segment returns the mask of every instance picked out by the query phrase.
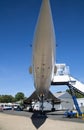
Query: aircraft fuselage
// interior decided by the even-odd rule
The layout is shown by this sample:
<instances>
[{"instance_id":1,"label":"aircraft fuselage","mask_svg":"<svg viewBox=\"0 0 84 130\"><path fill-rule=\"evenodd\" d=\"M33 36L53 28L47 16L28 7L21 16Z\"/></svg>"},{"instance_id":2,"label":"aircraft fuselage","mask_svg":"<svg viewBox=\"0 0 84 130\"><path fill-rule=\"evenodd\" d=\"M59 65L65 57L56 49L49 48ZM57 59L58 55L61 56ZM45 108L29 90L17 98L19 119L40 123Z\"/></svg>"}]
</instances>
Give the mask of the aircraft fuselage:
<instances>
[{"instance_id":1,"label":"aircraft fuselage","mask_svg":"<svg viewBox=\"0 0 84 130\"><path fill-rule=\"evenodd\" d=\"M42 4L41 8L40 13L37 24L34 37L33 50L33 73L34 81L34 85L36 89L36 91L39 97L41 95L47 96L47 94L49 90L49 88L51 84L52 77L54 72L55 58L55 36L53 23L52 19L51 10L49 2L49 0L43 0L42 3Z\"/></svg>"}]
</instances>

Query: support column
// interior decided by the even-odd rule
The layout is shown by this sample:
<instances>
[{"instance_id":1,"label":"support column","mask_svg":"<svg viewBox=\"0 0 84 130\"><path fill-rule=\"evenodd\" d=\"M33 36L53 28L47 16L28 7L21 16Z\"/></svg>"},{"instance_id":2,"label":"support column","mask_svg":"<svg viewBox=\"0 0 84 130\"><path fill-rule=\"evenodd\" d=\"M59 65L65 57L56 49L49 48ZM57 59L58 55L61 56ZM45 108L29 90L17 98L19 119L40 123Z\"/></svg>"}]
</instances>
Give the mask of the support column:
<instances>
[{"instance_id":1,"label":"support column","mask_svg":"<svg viewBox=\"0 0 84 130\"><path fill-rule=\"evenodd\" d=\"M79 105L76 98L74 88L73 90L73 86L69 85L69 87L72 97L74 103L77 111L78 111L79 115L83 114L82 113L80 109Z\"/></svg>"}]
</instances>

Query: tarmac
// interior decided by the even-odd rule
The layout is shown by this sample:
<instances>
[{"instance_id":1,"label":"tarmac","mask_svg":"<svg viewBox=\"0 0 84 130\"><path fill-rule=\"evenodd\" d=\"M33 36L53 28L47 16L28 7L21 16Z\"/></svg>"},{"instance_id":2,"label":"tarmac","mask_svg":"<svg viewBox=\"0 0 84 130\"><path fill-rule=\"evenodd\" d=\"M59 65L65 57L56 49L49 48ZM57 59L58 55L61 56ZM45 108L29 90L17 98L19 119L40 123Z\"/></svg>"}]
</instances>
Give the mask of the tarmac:
<instances>
[{"instance_id":1,"label":"tarmac","mask_svg":"<svg viewBox=\"0 0 84 130\"><path fill-rule=\"evenodd\" d=\"M49 113L45 115L41 116L41 115L37 113L32 113L34 114L27 112L20 112L7 111L3 112L0 112L0 130L38 130L36 129L41 130L53 130L51 129L56 130L84 130L84 120L82 119L68 119L63 117L63 115L56 112L54 113Z\"/></svg>"}]
</instances>

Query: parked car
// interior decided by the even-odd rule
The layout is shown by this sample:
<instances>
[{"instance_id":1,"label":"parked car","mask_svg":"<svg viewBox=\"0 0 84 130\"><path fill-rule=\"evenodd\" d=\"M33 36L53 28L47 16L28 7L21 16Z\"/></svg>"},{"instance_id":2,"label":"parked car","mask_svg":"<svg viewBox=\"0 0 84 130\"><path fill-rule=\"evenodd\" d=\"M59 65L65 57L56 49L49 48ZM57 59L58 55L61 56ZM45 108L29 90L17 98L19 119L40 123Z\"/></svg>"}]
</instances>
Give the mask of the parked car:
<instances>
[{"instance_id":1,"label":"parked car","mask_svg":"<svg viewBox=\"0 0 84 130\"><path fill-rule=\"evenodd\" d=\"M3 110L12 110L12 106L8 105L4 105L2 106Z\"/></svg>"},{"instance_id":2,"label":"parked car","mask_svg":"<svg viewBox=\"0 0 84 130\"><path fill-rule=\"evenodd\" d=\"M18 105L19 106L15 106L14 109L16 111L23 111L23 108L22 107Z\"/></svg>"},{"instance_id":3,"label":"parked car","mask_svg":"<svg viewBox=\"0 0 84 130\"><path fill-rule=\"evenodd\" d=\"M2 106L0 106L0 112L4 111L3 110Z\"/></svg>"}]
</instances>

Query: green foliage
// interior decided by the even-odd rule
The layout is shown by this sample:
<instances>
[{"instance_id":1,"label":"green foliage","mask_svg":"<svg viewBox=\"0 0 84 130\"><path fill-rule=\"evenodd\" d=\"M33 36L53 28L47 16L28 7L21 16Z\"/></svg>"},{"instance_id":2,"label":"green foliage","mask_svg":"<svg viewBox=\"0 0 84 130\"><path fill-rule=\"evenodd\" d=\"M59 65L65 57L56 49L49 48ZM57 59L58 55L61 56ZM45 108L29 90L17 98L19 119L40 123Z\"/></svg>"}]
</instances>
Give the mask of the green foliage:
<instances>
[{"instance_id":1,"label":"green foliage","mask_svg":"<svg viewBox=\"0 0 84 130\"><path fill-rule=\"evenodd\" d=\"M0 102L3 103L9 103L10 101L10 103L14 102L14 97L10 95L1 95L0 98Z\"/></svg>"},{"instance_id":2,"label":"green foliage","mask_svg":"<svg viewBox=\"0 0 84 130\"><path fill-rule=\"evenodd\" d=\"M18 92L15 96L15 100L18 101L23 100L25 98L24 93L20 92Z\"/></svg>"},{"instance_id":3,"label":"green foliage","mask_svg":"<svg viewBox=\"0 0 84 130\"><path fill-rule=\"evenodd\" d=\"M62 91L58 91L57 93L62 93Z\"/></svg>"},{"instance_id":4,"label":"green foliage","mask_svg":"<svg viewBox=\"0 0 84 130\"><path fill-rule=\"evenodd\" d=\"M12 95L0 95L0 103L12 103L18 101L26 99L25 98L25 97L24 93L20 92L18 92L15 96L14 98Z\"/></svg>"}]
</instances>

